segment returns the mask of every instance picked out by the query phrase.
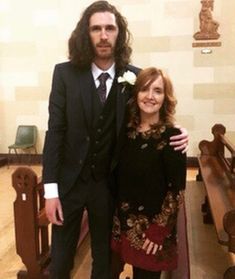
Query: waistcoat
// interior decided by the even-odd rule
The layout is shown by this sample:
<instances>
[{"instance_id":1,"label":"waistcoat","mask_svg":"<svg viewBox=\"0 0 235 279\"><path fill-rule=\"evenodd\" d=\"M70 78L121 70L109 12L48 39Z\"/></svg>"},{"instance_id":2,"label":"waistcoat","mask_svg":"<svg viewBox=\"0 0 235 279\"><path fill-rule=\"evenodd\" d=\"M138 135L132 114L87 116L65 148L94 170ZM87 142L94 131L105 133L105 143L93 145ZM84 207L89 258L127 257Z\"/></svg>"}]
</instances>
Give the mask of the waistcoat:
<instances>
[{"instance_id":1,"label":"waistcoat","mask_svg":"<svg viewBox=\"0 0 235 279\"><path fill-rule=\"evenodd\" d=\"M103 106L101 103L97 92L93 92L92 99L92 131L90 146L86 160L80 175L85 181L91 174L96 181L100 180L107 176L109 172L114 149L116 142L116 94L117 90L115 90L116 86L114 81L105 104Z\"/></svg>"}]
</instances>

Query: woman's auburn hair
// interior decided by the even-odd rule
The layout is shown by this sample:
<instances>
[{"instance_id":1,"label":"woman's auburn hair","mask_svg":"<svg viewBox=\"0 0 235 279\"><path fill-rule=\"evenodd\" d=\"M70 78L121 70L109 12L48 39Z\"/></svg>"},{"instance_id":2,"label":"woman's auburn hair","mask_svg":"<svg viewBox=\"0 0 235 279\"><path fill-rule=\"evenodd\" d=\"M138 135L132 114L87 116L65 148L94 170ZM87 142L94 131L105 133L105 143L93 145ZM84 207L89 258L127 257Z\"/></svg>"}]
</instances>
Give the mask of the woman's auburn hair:
<instances>
[{"instance_id":1,"label":"woman's auburn hair","mask_svg":"<svg viewBox=\"0 0 235 279\"><path fill-rule=\"evenodd\" d=\"M101 12L109 12L114 14L118 28L118 36L116 42L114 53L114 58L116 65L116 69L122 69L130 62L130 58L132 51L130 44L130 38L131 36L128 28L126 19L124 18L116 8L116 7L110 4L106 1L96 1L86 8L81 17L70 37L68 42L69 54L69 59L71 63L80 67L81 68L89 68L94 59L95 55L94 49L91 42L89 32L89 22L91 17L94 13Z\"/></svg>"},{"instance_id":2,"label":"woman's auburn hair","mask_svg":"<svg viewBox=\"0 0 235 279\"><path fill-rule=\"evenodd\" d=\"M138 95L141 90L148 88L157 78L161 77L163 81L164 91L165 98L162 106L160 109L160 117L159 121L156 125L163 125L170 126L174 125L174 119L175 109L177 102L175 97L172 83L168 76L161 70L155 67L150 67L140 71L138 75L132 92L133 94L128 103L129 109L129 113L128 117L129 119L128 123L128 127L136 130L139 127L141 119L140 118L140 110L137 101Z\"/></svg>"}]
</instances>

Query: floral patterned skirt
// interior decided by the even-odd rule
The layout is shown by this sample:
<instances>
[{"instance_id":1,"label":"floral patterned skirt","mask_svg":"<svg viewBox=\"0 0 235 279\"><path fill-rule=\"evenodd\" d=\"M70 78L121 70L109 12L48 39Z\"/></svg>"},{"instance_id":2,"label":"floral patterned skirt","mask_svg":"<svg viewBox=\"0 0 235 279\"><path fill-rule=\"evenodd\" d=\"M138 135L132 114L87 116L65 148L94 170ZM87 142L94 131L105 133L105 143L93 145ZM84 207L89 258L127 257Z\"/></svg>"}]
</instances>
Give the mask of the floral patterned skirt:
<instances>
[{"instance_id":1,"label":"floral patterned skirt","mask_svg":"<svg viewBox=\"0 0 235 279\"><path fill-rule=\"evenodd\" d=\"M164 202L160 213L151 218L144 212L144 206L139 206L137 207L133 206L128 202L121 202L117 208L113 223L111 246L113 251L120 255L121 259L125 262L130 264L136 267L151 271L172 270L177 269L177 260L178 256L177 249L177 238L176 227L178 202L175 202L175 206L172 206L172 196L169 192ZM142 248L147 238L152 242L158 245L158 248L155 254L147 254L145 250Z\"/></svg>"}]
</instances>

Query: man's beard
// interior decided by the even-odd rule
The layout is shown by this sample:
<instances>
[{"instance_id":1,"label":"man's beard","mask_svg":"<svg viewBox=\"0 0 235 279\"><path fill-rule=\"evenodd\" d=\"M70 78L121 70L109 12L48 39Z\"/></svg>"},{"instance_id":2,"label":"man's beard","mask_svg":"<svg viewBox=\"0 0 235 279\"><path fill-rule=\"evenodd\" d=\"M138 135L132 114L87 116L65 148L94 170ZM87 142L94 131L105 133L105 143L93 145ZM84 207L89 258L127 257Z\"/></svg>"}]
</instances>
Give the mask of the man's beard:
<instances>
[{"instance_id":1,"label":"man's beard","mask_svg":"<svg viewBox=\"0 0 235 279\"><path fill-rule=\"evenodd\" d=\"M114 57L114 49L111 44L107 43L98 43L95 47L94 52L95 50L95 56L100 59L110 59ZM101 48L103 47L104 49Z\"/></svg>"}]
</instances>

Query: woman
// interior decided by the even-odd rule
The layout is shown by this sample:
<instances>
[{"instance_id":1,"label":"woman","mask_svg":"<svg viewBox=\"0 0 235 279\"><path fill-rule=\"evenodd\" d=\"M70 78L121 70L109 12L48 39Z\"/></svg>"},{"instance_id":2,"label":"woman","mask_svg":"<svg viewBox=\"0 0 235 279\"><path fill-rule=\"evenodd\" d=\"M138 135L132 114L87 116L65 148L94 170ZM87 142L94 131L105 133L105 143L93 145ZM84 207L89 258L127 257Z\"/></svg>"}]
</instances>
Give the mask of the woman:
<instances>
[{"instance_id":1,"label":"woman","mask_svg":"<svg viewBox=\"0 0 235 279\"><path fill-rule=\"evenodd\" d=\"M186 155L174 150L169 144L169 139L172 135L179 134L180 130L174 127L174 120L173 116L175 112L176 100L173 94L173 89L170 80L158 69L152 67L141 71L136 80L132 97L129 103L129 119L126 134L126 138L121 150L119 163L115 172L117 183L118 194L116 212L114 218L112 237L112 250L119 255L123 263L130 263L133 267L133 279L159 279L162 270L174 270L177 266L177 249L176 228L178 208L183 201L183 192L185 188L186 172Z\"/></svg>"}]
</instances>

